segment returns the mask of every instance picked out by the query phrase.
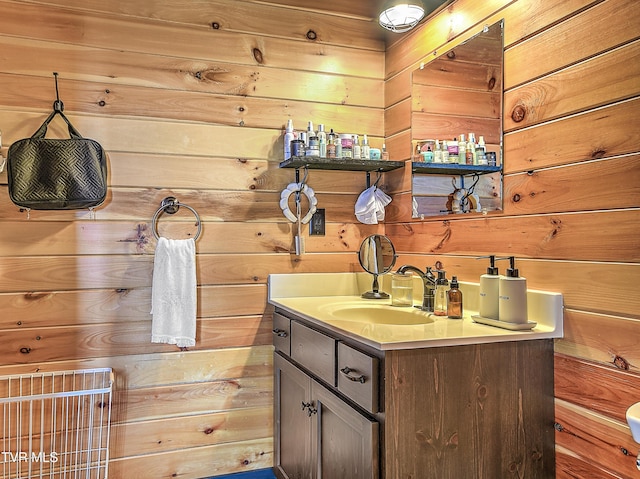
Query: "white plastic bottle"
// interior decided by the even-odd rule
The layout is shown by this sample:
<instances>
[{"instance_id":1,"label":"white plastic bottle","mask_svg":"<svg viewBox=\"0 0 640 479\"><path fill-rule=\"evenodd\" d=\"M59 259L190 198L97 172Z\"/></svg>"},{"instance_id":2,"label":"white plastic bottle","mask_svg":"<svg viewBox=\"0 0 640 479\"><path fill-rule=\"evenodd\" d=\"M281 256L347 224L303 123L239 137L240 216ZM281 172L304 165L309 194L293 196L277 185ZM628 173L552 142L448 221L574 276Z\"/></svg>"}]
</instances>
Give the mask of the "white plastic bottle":
<instances>
[{"instance_id":1,"label":"white plastic bottle","mask_svg":"<svg viewBox=\"0 0 640 479\"><path fill-rule=\"evenodd\" d=\"M519 276L518 269L515 268L515 257L509 257L510 263L510 267L506 272L506 276L500 277L499 284L499 320L512 323L527 323L528 319L527 304L527 289L526 278Z\"/></svg>"},{"instance_id":2,"label":"white plastic bottle","mask_svg":"<svg viewBox=\"0 0 640 479\"><path fill-rule=\"evenodd\" d=\"M367 160L371 159L370 158L370 147L368 141L367 135L365 134L364 133L363 140L361 147L361 158Z\"/></svg>"},{"instance_id":3,"label":"white plastic bottle","mask_svg":"<svg viewBox=\"0 0 640 479\"><path fill-rule=\"evenodd\" d=\"M327 135L325 131L324 124L318 124L318 130L317 135L319 143L319 156L323 158L327 158Z\"/></svg>"},{"instance_id":4,"label":"white plastic bottle","mask_svg":"<svg viewBox=\"0 0 640 479\"><path fill-rule=\"evenodd\" d=\"M283 139L284 143L284 159L286 160L291 157L291 143L295 138L294 130L293 126L292 119L288 119Z\"/></svg>"},{"instance_id":5,"label":"white plastic bottle","mask_svg":"<svg viewBox=\"0 0 640 479\"><path fill-rule=\"evenodd\" d=\"M479 291L479 315L484 318L497 320L499 317L499 283L500 277L498 273L498 269L495 265L495 256L491 254L488 258L490 259L490 265L487 269L487 273L480 276Z\"/></svg>"}]
</instances>

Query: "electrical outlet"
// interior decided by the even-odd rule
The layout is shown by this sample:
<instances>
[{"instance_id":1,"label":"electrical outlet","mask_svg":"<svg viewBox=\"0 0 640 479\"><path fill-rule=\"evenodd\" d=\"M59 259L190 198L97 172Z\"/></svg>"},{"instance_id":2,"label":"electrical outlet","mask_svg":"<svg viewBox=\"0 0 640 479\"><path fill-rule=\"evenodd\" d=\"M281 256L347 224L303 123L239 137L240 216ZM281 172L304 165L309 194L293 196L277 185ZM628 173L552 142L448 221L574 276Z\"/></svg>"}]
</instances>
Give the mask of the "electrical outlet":
<instances>
[{"instance_id":1,"label":"electrical outlet","mask_svg":"<svg viewBox=\"0 0 640 479\"><path fill-rule=\"evenodd\" d=\"M309 224L310 226L309 235L313 235L324 236L325 234L325 209L317 209L315 213L313 214Z\"/></svg>"}]
</instances>

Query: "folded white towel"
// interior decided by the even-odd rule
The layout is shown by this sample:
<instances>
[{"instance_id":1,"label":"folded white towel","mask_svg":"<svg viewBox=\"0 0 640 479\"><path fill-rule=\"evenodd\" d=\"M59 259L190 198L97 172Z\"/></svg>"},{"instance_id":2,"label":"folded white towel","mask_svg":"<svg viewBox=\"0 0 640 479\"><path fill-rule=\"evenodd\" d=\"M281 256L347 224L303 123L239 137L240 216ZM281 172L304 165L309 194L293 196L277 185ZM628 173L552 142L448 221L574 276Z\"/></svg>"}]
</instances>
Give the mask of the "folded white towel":
<instances>
[{"instance_id":1,"label":"folded white towel","mask_svg":"<svg viewBox=\"0 0 640 479\"><path fill-rule=\"evenodd\" d=\"M391 202L391 198L385 193L374 185L368 188L361 193L356 202L355 209L356 218L362 223L369 224L376 224L380 221L383 221L385 217L385 207Z\"/></svg>"},{"instance_id":2,"label":"folded white towel","mask_svg":"<svg viewBox=\"0 0 640 479\"><path fill-rule=\"evenodd\" d=\"M180 347L194 346L196 333L197 287L195 242L193 238L177 240L160 237L155 251L152 290L152 342L174 344Z\"/></svg>"}]
</instances>

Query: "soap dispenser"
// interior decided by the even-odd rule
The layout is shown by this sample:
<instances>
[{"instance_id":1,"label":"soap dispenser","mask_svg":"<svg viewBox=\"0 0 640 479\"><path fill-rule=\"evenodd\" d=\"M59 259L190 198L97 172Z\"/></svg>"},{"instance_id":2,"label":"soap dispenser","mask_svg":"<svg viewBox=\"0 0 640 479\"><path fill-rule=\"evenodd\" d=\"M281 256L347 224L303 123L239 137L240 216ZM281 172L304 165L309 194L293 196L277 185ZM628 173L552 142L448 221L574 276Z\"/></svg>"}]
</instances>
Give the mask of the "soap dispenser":
<instances>
[{"instance_id":1,"label":"soap dispenser","mask_svg":"<svg viewBox=\"0 0 640 479\"><path fill-rule=\"evenodd\" d=\"M490 255L479 258L489 258L490 264L485 274L480 276L479 291L479 315L484 318L499 320L499 280L498 269L495 265L495 255Z\"/></svg>"},{"instance_id":2,"label":"soap dispenser","mask_svg":"<svg viewBox=\"0 0 640 479\"><path fill-rule=\"evenodd\" d=\"M434 314L438 316L447 316L447 303L448 281L446 278L446 271L442 270L437 270L438 276L436 280L435 288Z\"/></svg>"},{"instance_id":3,"label":"soap dispenser","mask_svg":"<svg viewBox=\"0 0 640 479\"><path fill-rule=\"evenodd\" d=\"M515 267L515 258L512 256L508 258L510 262L510 266L506 271L506 275L499 278L499 320L512 323L527 323L527 289L526 278L519 276L519 271Z\"/></svg>"}]
</instances>

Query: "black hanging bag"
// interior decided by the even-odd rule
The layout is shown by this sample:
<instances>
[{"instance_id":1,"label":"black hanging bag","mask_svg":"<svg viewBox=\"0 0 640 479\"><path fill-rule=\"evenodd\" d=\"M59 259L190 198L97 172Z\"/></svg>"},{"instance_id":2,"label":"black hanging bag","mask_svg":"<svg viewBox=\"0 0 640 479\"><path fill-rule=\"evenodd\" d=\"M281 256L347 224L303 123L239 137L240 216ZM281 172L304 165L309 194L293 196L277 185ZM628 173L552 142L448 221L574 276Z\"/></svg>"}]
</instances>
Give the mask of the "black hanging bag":
<instances>
[{"instance_id":1,"label":"black hanging bag","mask_svg":"<svg viewBox=\"0 0 640 479\"><path fill-rule=\"evenodd\" d=\"M35 133L29 138L18 140L10 146L7 156L7 167L9 195L12 202L21 207L38 210L59 210L93 208L103 203L107 193L107 162L105 153L100 144L92 139L83 138L63 113L63 104L58 99L54 104L54 110ZM56 115L60 115L68 125L70 139L45 139L48 125Z\"/></svg>"}]
</instances>

